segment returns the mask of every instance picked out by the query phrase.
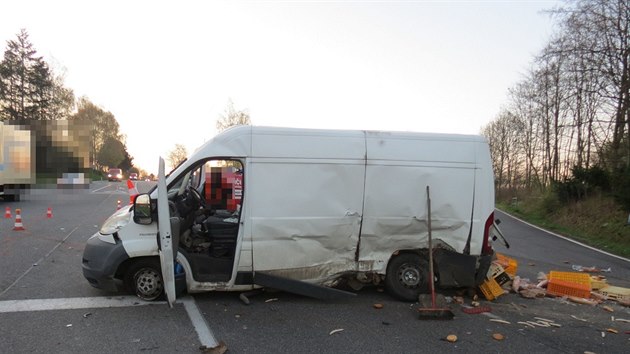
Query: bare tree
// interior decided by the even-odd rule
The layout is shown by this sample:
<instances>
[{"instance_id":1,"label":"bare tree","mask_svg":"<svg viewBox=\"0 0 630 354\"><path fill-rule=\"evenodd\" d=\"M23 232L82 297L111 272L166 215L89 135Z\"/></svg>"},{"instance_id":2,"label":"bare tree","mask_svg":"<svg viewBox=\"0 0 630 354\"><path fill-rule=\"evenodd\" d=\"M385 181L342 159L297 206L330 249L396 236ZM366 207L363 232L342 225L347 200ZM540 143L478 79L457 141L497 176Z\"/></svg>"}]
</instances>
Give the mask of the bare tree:
<instances>
[{"instance_id":1,"label":"bare tree","mask_svg":"<svg viewBox=\"0 0 630 354\"><path fill-rule=\"evenodd\" d=\"M186 160L186 159L188 155L187 150L184 145L180 144L176 144L173 150L170 151L167 158L172 169L176 167L181 163Z\"/></svg>"},{"instance_id":2,"label":"bare tree","mask_svg":"<svg viewBox=\"0 0 630 354\"><path fill-rule=\"evenodd\" d=\"M230 127L240 125L251 125L250 114L245 110L236 110L233 103L231 99L228 101L228 105L225 111L225 114L220 116L216 123L216 129L220 132Z\"/></svg>"}]
</instances>

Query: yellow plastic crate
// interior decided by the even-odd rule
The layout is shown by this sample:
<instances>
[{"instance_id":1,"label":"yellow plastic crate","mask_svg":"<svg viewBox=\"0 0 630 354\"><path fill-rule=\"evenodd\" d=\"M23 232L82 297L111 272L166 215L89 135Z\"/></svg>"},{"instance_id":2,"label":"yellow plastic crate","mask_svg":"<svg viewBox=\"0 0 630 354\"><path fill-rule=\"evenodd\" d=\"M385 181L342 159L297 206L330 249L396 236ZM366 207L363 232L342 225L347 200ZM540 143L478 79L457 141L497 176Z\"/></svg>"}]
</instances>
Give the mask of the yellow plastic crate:
<instances>
[{"instance_id":1,"label":"yellow plastic crate","mask_svg":"<svg viewBox=\"0 0 630 354\"><path fill-rule=\"evenodd\" d=\"M499 253L495 253L497 258L498 263L504 268L505 272L511 276L512 277L516 276L518 266L518 262L515 259L511 258Z\"/></svg>"},{"instance_id":2,"label":"yellow plastic crate","mask_svg":"<svg viewBox=\"0 0 630 354\"><path fill-rule=\"evenodd\" d=\"M576 283L581 285L588 286L589 292L591 288L591 279L590 275L586 273L574 272L569 272L551 271L548 278L550 281L554 280L558 280L566 282Z\"/></svg>"},{"instance_id":3,"label":"yellow plastic crate","mask_svg":"<svg viewBox=\"0 0 630 354\"><path fill-rule=\"evenodd\" d=\"M504 291L494 278L485 280L479 287L482 292L487 300L493 300L500 296L504 294Z\"/></svg>"},{"instance_id":4,"label":"yellow plastic crate","mask_svg":"<svg viewBox=\"0 0 630 354\"><path fill-rule=\"evenodd\" d=\"M591 289L590 288L590 283L586 284L582 284L574 282L556 279L550 279L547 288L547 293L552 295L559 296L572 296L582 298L590 298Z\"/></svg>"},{"instance_id":5,"label":"yellow plastic crate","mask_svg":"<svg viewBox=\"0 0 630 354\"><path fill-rule=\"evenodd\" d=\"M630 301L630 289L626 288L619 287L613 286L608 286L597 291L598 293L608 297L610 299L621 301Z\"/></svg>"},{"instance_id":6,"label":"yellow plastic crate","mask_svg":"<svg viewBox=\"0 0 630 354\"><path fill-rule=\"evenodd\" d=\"M607 280L605 278L601 278L597 276L591 276L591 289L594 290L598 290L604 288L608 286Z\"/></svg>"}]
</instances>

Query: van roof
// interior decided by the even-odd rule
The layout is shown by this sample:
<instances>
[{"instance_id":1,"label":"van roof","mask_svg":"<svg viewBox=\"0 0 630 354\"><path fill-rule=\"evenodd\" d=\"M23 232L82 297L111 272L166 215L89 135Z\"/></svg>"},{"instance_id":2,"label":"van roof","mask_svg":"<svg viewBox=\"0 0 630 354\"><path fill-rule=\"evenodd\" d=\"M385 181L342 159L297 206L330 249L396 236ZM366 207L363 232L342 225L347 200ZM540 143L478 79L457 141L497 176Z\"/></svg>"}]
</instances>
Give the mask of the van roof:
<instances>
[{"instance_id":1,"label":"van roof","mask_svg":"<svg viewBox=\"0 0 630 354\"><path fill-rule=\"evenodd\" d=\"M311 129L241 125L229 128L217 135L195 150L190 157L179 169L187 167L198 160L210 157L242 157L247 156L266 157L325 157L339 159L364 159L367 146L371 158L381 159L385 156L398 156L397 160L416 161L441 159L445 161L474 161L476 152L475 144L486 144L485 137L477 135L391 131ZM446 141L452 147L456 144L462 144L466 148L443 148ZM378 148L381 152L374 155L375 149L369 149L370 145ZM424 141L422 146L418 145L418 141Z\"/></svg>"}]
</instances>

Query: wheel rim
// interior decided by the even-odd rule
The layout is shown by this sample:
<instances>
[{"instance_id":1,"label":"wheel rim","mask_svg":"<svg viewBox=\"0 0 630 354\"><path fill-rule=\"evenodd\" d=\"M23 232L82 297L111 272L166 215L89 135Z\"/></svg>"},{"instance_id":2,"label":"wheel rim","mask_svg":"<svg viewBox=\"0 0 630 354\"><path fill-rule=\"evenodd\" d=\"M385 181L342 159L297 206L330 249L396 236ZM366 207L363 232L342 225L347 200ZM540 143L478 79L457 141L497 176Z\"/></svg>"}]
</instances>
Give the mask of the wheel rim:
<instances>
[{"instance_id":1,"label":"wheel rim","mask_svg":"<svg viewBox=\"0 0 630 354\"><path fill-rule=\"evenodd\" d=\"M406 288L417 288L421 282L422 278L421 272L417 265L414 265L406 263L399 268L398 275L399 282Z\"/></svg>"},{"instance_id":2,"label":"wheel rim","mask_svg":"<svg viewBox=\"0 0 630 354\"><path fill-rule=\"evenodd\" d=\"M150 301L155 299L161 295L163 288L163 284L161 276L159 272L154 269L150 268L143 268L136 272L134 277L135 283L135 287L137 296L144 300Z\"/></svg>"}]
</instances>

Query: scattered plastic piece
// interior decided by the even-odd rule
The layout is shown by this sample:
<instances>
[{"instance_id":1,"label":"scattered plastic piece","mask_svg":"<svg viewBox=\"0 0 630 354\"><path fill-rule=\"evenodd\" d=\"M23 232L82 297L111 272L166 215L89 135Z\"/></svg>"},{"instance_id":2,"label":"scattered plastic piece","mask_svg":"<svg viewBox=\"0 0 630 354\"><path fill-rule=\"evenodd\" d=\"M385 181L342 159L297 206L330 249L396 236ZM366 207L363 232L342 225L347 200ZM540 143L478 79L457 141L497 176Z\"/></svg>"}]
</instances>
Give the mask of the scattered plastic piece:
<instances>
[{"instance_id":1,"label":"scattered plastic piece","mask_svg":"<svg viewBox=\"0 0 630 354\"><path fill-rule=\"evenodd\" d=\"M610 333L618 334L618 330L617 330L613 328L609 328L606 330L609 334Z\"/></svg>"},{"instance_id":2,"label":"scattered plastic piece","mask_svg":"<svg viewBox=\"0 0 630 354\"><path fill-rule=\"evenodd\" d=\"M577 316L571 315L571 317L577 320L585 322L588 322L588 320L576 317Z\"/></svg>"},{"instance_id":3,"label":"scattered plastic piece","mask_svg":"<svg viewBox=\"0 0 630 354\"><path fill-rule=\"evenodd\" d=\"M614 309L612 307L608 306L602 306L602 310L603 309L606 311L610 312L614 312Z\"/></svg>"},{"instance_id":4,"label":"scattered plastic piece","mask_svg":"<svg viewBox=\"0 0 630 354\"><path fill-rule=\"evenodd\" d=\"M512 324L509 322L504 320L498 319L490 319L489 321L498 323L507 324Z\"/></svg>"},{"instance_id":5,"label":"scattered plastic piece","mask_svg":"<svg viewBox=\"0 0 630 354\"><path fill-rule=\"evenodd\" d=\"M334 329L336 330L332 330L329 334L329 335L333 335L340 332L344 331L344 329Z\"/></svg>"},{"instance_id":6,"label":"scattered plastic piece","mask_svg":"<svg viewBox=\"0 0 630 354\"><path fill-rule=\"evenodd\" d=\"M535 328L535 326L527 322L520 321L516 323L520 324L525 325L531 328Z\"/></svg>"},{"instance_id":7,"label":"scattered plastic piece","mask_svg":"<svg viewBox=\"0 0 630 354\"><path fill-rule=\"evenodd\" d=\"M272 299L268 299L264 302L266 303L278 301L278 298L270 298Z\"/></svg>"},{"instance_id":8,"label":"scattered plastic piece","mask_svg":"<svg viewBox=\"0 0 630 354\"><path fill-rule=\"evenodd\" d=\"M385 306L383 304L379 303L375 303L374 305L373 303L373 308L377 309L381 309Z\"/></svg>"},{"instance_id":9,"label":"scattered plastic piece","mask_svg":"<svg viewBox=\"0 0 630 354\"><path fill-rule=\"evenodd\" d=\"M613 321L623 322L628 323L630 323L630 320L620 318L616 318L612 317L614 318Z\"/></svg>"},{"instance_id":10,"label":"scattered plastic piece","mask_svg":"<svg viewBox=\"0 0 630 354\"><path fill-rule=\"evenodd\" d=\"M579 265L572 265L572 269L579 272L599 273L600 272L611 272L611 268L604 269L598 268L594 266L590 267L586 267Z\"/></svg>"},{"instance_id":11,"label":"scattered plastic piece","mask_svg":"<svg viewBox=\"0 0 630 354\"><path fill-rule=\"evenodd\" d=\"M446 339L447 341L453 343L457 341L458 339L457 335L451 334L446 337Z\"/></svg>"},{"instance_id":12,"label":"scattered plastic piece","mask_svg":"<svg viewBox=\"0 0 630 354\"><path fill-rule=\"evenodd\" d=\"M486 312L491 312L491 308L487 306L481 306L477 307L463 307L461 311L467 314L478 314Z\"/></svg>"},{"instance_id":13,"label":"scattered plastic piece","mask_svg":"<svg viewBox=\"0 0 630 354\"><path fill-rule=\"evenodd\" d=\"M88 313L90 312L83 314L83 317L86 318L92 315L92 313Z\"/></svg>"}]
</instances>

